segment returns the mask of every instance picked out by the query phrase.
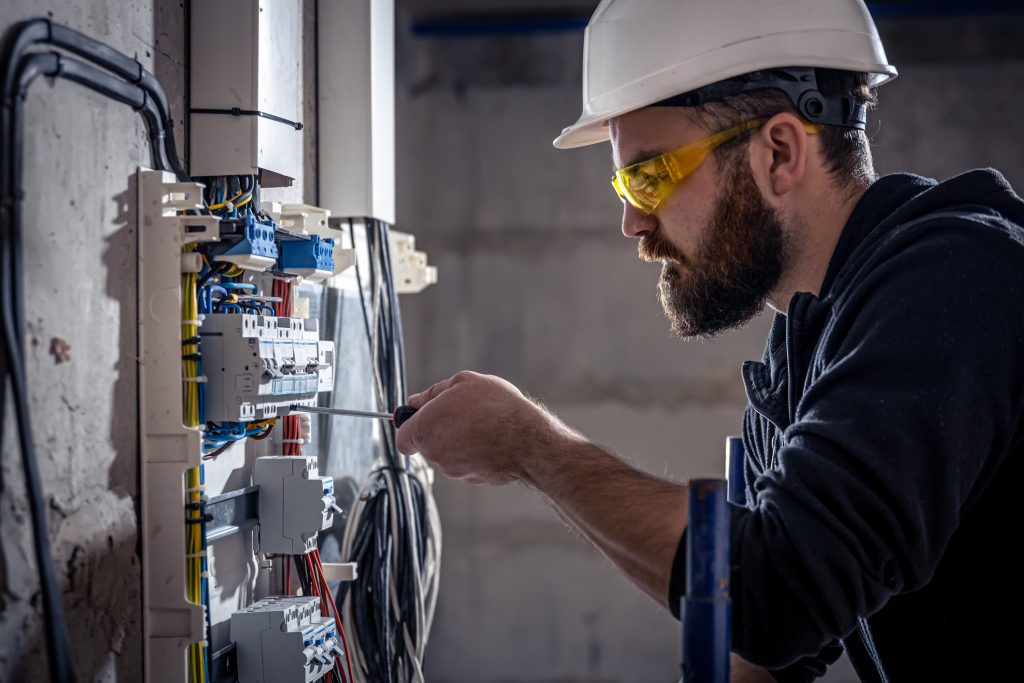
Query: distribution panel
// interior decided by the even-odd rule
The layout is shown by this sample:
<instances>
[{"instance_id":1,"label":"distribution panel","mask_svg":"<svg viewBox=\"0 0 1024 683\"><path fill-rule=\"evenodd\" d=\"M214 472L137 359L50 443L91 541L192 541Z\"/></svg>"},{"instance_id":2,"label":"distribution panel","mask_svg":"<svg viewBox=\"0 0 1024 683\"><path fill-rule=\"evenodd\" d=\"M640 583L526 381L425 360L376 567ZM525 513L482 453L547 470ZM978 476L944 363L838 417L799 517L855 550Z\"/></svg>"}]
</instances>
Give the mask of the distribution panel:
<instances>
[{"instance_id":1,"label":"distribution panel","mask_svg":"<svg viewBox=\"0 0 1024 683\"><path fill-rule=\"evenodd\" d=\"M236 643L238 678L242 683L310 683L319 680L334 669L336 658L344 655L338 637L335 618L321 616L320 597L278 596L265 598L231 615L231 637Z\"/></svg>"},{"instance_id":2,"label":"distribution panel","mask_svg":"<svg viewBox=\"0 0 1024 683\"><path fill-rule=\"evenodd\" d=\"M317 535L322 530L329 529L333 523L334 512L341 512L336 503L332 478L318 476L317 459L311 456L267 456L256 459L253 480L259 488L260 547L263 552L290 555L303 555L317 548Z\"/></svg>"},{"instance_id":3,"label":"distribution panel","mask_svg":"<svg viewBox=\"0 0 1024 683\"><path fill-rule=\"evenodd\" d=\"M317 5L318 49L319 117L346 123L312 131L302 128L302 66L308 56L301 0L221 0L215 3L193 3L191 44L190 159L177 175L142 170L137 176L139 305L140 501L142 518L144 679L151 683L217 683L422 680L422 660L439 585L440 537L429 469L422 459L398 456L393 427L373 423L366 439L352 439L359 460L333 458L337 424L290 412L290 406L320 404L319 394L333 390L337 372L345 372L345 396L338 404L387 412L405 394L400 313L396 294L418 292L438 279L410 235L394 232L393 0L341 0ZM280 203L268 188L289 186L301 177L303 141L316 143L324 161L316 175L326 207ZM321 557L318 536L340 517L333 477L320 475L317 458L327 471L363 483L356 492L344 491L347 518L338 546ZM375 624L404 623L422 625L401 633L378 634L360 621L363 613ZM336 605L329 585L339 580L355 582ZM366 311L363 318L340 315L354 302ZM310 176L288 196L308 195Z\"/></svg>"}]
</instances>

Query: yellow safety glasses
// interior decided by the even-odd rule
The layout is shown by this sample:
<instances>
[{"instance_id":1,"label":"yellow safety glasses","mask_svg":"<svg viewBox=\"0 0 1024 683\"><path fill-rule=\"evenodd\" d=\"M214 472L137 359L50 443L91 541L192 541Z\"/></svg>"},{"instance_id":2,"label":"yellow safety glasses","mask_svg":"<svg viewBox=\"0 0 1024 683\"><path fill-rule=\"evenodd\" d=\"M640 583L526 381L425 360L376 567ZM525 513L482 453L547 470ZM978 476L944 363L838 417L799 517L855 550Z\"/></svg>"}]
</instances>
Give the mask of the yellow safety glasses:
<instances>
[{"instance_id":1,"label":"yellow safety glasses","mask_svg":"<svg viewBox=\"0 0 1024 683\"><path fill-rule=\"evenodd\" d=\"M612 179L612 185L619 197L645 214L652 214L664 199L687 177L697 170L711 151L744 132L761 126L768 119L753 119L654 158L625 167L616 171ZM804 123L805 128L810 135L820 132L823 127L819 124Z\"/></svg>"}]
</instances>

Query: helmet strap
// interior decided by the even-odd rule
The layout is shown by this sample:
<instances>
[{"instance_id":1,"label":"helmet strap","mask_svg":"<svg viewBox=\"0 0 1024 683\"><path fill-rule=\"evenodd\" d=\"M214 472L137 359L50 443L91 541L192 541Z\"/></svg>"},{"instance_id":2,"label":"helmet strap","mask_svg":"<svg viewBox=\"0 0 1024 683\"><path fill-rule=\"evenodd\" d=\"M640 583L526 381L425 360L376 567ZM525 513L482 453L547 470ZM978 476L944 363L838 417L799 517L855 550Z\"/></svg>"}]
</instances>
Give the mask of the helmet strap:
<instances>
[{"instance_id":1,"label":"helmet strap","mask_svg":"<svg viewBox=\"0 0 1024 683\"><path fill-rule=\"evenodd\" d=\"M789 98L801 116L809 122L865 130L867 119L867 103L850 95L826 97L819 89L814 67L788 67L757 71L702 87L655 103L648 106L696 106L752 91L772 89L783 91Z\"/></svg>"}]
</instances>

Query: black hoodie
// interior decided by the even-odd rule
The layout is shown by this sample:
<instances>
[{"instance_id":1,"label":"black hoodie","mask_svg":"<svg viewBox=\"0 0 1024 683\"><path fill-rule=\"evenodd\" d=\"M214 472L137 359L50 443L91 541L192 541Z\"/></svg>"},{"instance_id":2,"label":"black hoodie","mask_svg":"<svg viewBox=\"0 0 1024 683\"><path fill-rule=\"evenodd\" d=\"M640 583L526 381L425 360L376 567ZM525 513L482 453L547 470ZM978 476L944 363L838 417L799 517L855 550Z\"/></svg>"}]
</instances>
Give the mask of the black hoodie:
<instances>
[{"instance_id":1,"label":"black hoodie","mask_svg":"<svg viewBox=\"0 0 1024 683\"><path fill-rule=\"evenodd\" d=\"M745 362L742 372L749 402L744 418L747 508L733 508L731 534L734 651L771 671L779 681L810 681L839 655L842 642L862 681L996 681L1017 673L1014 651L1019 628L998 625L1015 623L1020 607L1019 571L1014 563L1018 502L1012 492L1021 480L1024 397L1024 203L996 170L975 170L942 183L909 174L885 176L872 185L855 207L834 252L820 295L796 294L786 314L775 317L762 362ZM673 569L669 606L677 616L683 586L684 541Z\"/></svg>"}]
</instances>

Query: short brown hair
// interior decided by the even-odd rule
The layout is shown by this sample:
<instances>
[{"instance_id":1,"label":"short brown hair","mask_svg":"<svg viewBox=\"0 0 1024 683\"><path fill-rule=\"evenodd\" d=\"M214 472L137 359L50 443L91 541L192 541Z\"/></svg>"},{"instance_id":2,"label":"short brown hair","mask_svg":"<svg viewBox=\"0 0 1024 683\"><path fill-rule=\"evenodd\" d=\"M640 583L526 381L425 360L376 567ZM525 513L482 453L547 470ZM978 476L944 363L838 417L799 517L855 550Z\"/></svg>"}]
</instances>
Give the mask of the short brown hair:
<instances>
[{"instance_id":1,"label":"short brown hair","mask_svg":"<svg viewBox=\"0 0 1024 683\"><path fill-rule=\"evenodd\" d=\"M870 185L876 178L868 138L863 130L843 126L827 125L821 133L823 155L830 174L842 187L853 191ZM766 89L752 91L691 107L685 108L699 123L712 130L724 129L753 118L768 118L782 112L798 113L789 97L779 89ZM869 74L832 69L816 68L815 74L821 93L827 98L838 96L851 96L873 108L877 102L876 90L869 86ZM739 143L750 138L742 136L720 147L716 152L726 158L742 147Z\"/></svg>"}]
</instances>

